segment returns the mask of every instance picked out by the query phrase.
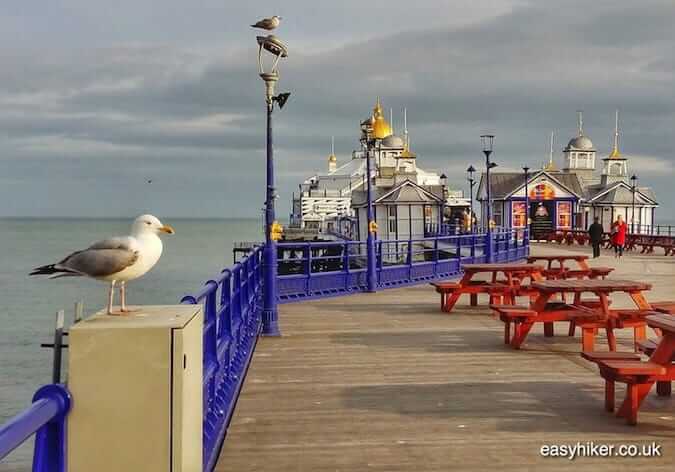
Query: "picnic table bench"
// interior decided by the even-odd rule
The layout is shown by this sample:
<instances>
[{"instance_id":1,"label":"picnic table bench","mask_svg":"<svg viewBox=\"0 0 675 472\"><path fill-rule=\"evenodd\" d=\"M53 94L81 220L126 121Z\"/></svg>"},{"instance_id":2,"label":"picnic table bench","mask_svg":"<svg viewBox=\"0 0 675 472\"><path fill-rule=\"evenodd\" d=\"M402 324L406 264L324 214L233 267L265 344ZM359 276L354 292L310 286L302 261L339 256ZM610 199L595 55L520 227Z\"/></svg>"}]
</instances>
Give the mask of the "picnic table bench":
<instances>
[{"instance_id":1,"label":"picnic table bench","mask_svg":"<svg viewBox=\"0 0 675 472\"><path fill-rule=\"evenodd\" d=\"M595 278L607 276L613 269L609 267L590 267L587 262L589 256L577 254L557 254L555 255L548 255L530 256L526 259L528 263L546 263L546 267L542 273L546 279L552 280L573 278ZM571 267L567 264L571 261L576 262L576 267Z\"/></svg>"},{"instance_id":2,"label":"picnic table bench","mask_svg":"<svg viewBox=\"0 0 675 472\"><path fill-rule=\"evenodd\" d=\"M528 256L527 261L530 264L542 262L547 262L546 270L554 269L553 265L556 261L558 264L558 268L565 268L568 261L574 261L580 269L589 269L590 267L587 262L590 256L578 254L557 254L553 255L546 255Z\"/></svg>"},{"instance_id":3,"label":"picnic table bench","mask_svg":"<svg viewBox=\"0 0 675 472\"><path fill-rule=\"evenodd\" d=\"M541 272L543 268L539 265L516 263L510 264L467 264L463 266L464 272L462 279L457 282L442 282L432 283L436 290L441 296L441 311L450 312L462 294L470 295L470 306L477 306L478 294L489 294L490 302L499 304L503 302L513 304L515 296L527 295L528 286L522 284L523 280L527 278L531 280L542 280ZM489 280L476 280L472 279L479 274L490 274Z\"/></svg>"},{"instance_id":4,"label":"picnic table bench","mask_svg":"<svg viewBox=\"0 0 675 472\"><path fill-rule=\"evenodd\" d=\"M661 313L647 316L646 321L649 326L662 332L663 336L658 343L644 341L640 343L644 352L649 352L649 361L644 361L631 357L634 353L613 353L615 357L608 357L604 353L584 352L582 356L598 365L601 375L605 380L605 409L609 412L614 412L615 406L615 382L627 383L626 396L621 406L617 412L617 416L626 418L628 424L633 425L637 424L638 412L642 403L654 384L657 383L657 394L661 396L671 396L671 383L675 378L675 317Z\"/></svg>"},{"instance_id":5,"label":"picnic table bench","mask_svg":"<svg viewBox=\"0 0 675 472\"><path fill-rule=\"evenodd\" d=\"M516 325L514 334L508 341L511 346L517 349L522 345L534 323L543 323L545 336L554 336L553 322L568 321L582 329L582 351L594 351L596 332L600 329L606 329L610 351L616 351L615 329L633 328L636 343L646 337L646 316L654 313L641 292L651 289L651 285L646 283L622 280L594 279L587 280L569 279L567 280L554 280L536 281L531 284L532 288L538 290L539 294L529 307L522 307L524 312L519 314L503 309L507 306L492 306L505 324L505 342L511 323ZM614 292L623 292L628 294L636 305L637 310L610 310L609 295ZM570 304L563 302L550 302L555 294L574 293L574 301ZM582 299L582 293L593 293L598 299L586 300Z\"/></svg>"}]
</instances>

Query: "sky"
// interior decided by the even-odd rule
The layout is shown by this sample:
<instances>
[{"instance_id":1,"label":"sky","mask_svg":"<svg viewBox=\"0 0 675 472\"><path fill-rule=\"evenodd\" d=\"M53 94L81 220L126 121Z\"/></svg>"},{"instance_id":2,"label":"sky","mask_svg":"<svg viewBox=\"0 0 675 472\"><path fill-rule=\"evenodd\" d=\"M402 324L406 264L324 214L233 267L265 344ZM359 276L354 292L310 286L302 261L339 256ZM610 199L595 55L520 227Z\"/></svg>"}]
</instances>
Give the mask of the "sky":
<instances>
[{"instance_id":1,"label":"sky","mask_svg":"<svg viewBox=\"0 0 675 472\"><path fill-rule=\"evenodd\" d=\"M539 168L548 158L550 132L556 132L556 163L562 165L562 148L576 133L576 110L584 110L584 129L603 158L611 151L615 109L621 110L621 149L640 184L652 186L661 205L656 220L675 222L673 150L675 146L675 28L675 3L670 0L556 0L447 0L322 2L314 0L236 2L225 0L118 0L114 2L95 0L3 0L0 4L0 216L117 217L149 212L162 217L259 217L264 198L265 164L265 120L264 86L257 74L256 32L248 25L273 13L284 17L276 33L288 45L289 55L281 64L278 91L291 91L291 99L274 117L275 156L279 194L276 211L282 220L289 214L291 195L304 178L326 170L332 135L339 163L345 163L358 144L359 122L370 114L378 95L385 109L394 109L394 130L402 131L402 108L407 108L411 146L421 168L447 173L452 189L466 189L465 170L469 164L483 168L479 135L488 132L495 134L494 159L502 169Z\"/></svg>"}]
</instances>

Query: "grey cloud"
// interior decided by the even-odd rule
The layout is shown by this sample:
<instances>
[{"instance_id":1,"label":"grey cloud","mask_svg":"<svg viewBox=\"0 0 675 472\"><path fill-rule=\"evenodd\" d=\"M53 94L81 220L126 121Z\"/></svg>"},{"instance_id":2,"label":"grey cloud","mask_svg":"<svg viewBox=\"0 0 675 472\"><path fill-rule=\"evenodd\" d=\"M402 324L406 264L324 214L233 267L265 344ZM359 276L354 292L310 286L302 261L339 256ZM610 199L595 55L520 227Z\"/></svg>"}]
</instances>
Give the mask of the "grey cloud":
<instances>
[{"instance_id":1,"label":"grey cloud","mask_svg":"<svg viewBox=\"0 0 675 472\"><path fill-rule=\"evenodd\" d=\"M308 4L299 0L283 4L289 23L285 24L291 55L282 65L279 89L293 92L289 105L274 116L283 212L300 176L324 169L330 135L335 135L339 159L344 160L357 142L359 121L369 114L377 94L394 110L397 129L401 128L400 109L408 106L413 147L423 168L452 170L451 183L464 185L460 170L470 163L481 165L477 136L488 129L497 135L496 157L503 167L519 168L524 163L537 165L546 159L550 130L558 130L557 152L575 132L575 110L585 109L585 127L602 154L609 151L615 107L622 109L622 149L629 155L649 156L648 165L633 168L651 178L663 204L661 214L673 216L672 191L665 174L675 141L671 133L675 116L672 51L675 34L667 24L675 9L671 2L587 1L522 3L511 9L509 2L494 2L498 15L475 7L464 16L456 14L451 2L420 2L420 10L401 22L407 4L394 2L373 31L364 26L377 15L379 3L344 2L338 7L313 4L300 14L287 14ZM240 182L248 174L256 183L262 176L264 109L251 30L237 27L231 31L233 42L222 50L207 40L208 47L146 44L129 44L34 56L0 53L0 99L0 128L5 144L0 161L29 159L51 168L63 160L70 166L83 166L107 183L112 161L135 158L151 172L177 178L186 169L213 181L213 165L224 183L217 189L241 201L236 211L257 211L256 191ZM312 47L311 38L323 38L312 26L301 32L300 27L332 12L339 18L326 32L328 44L336 37L344 39L338 47ZM238 17L258 16L254 8L237 9ZM236 117L232 120L203 122L221 114ZM49 144L65 140L68 146L50 151ZM195 205L195 211L212 216L214 210ZM233 210L218 205L218 217ZM83 161L68 158L68 150Z\"/></svg>"}]
</instances>

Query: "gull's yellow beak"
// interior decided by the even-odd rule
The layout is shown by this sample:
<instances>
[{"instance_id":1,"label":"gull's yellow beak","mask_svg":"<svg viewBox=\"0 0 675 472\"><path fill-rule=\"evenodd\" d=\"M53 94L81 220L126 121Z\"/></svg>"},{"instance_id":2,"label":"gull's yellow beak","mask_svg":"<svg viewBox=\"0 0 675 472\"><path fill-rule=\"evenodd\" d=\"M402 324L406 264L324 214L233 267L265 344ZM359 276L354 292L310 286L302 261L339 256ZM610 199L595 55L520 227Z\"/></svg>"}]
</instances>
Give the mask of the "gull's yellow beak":
<instances>
[{"instance_id":1,"label":"gull's yellow beak","mask_svg":"<svg viewBox=\"0 0 675 472\"><path fill-rule=\"evenodd\" d=\"M175 234L175 230L169 225L165 225L158 229L162 232L169 234Z\"/></svg>"}]
</instances>

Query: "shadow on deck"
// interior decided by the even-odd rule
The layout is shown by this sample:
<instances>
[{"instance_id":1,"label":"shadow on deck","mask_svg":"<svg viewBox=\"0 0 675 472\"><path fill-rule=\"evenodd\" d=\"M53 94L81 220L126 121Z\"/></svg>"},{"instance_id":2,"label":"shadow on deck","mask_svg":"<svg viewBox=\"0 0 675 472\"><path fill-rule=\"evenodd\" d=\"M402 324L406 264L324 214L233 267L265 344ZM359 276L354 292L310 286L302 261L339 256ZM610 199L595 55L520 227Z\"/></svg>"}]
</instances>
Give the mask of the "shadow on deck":
<instances>
[{"instance_id":1,"label":"shadow on deck","mask_svg":"<svg viewBox=\"0 0 675 472\"><path fill-rule=\"evenodd\" d=\"M523 350L517 352L502 344L502 324L490 316L483 299L479 308L468 308L463 299L452 314L441 314L437 294L428 285L342 298L284 305L279 312L283 337L261 339L216 470L225 471L436 471L459 470L617 470L640 467L646 470L671 470L675 448L675 401L650 395L641 412L639 425L633 428L603 411L603 382L593 366L579 358L580 339L566 336L566 326L558 325L555 338L546 338L536 329ZM664 457L631 459L543 458L538 454L543 444L572 444L580 441L602 443L662 443ZM619 340L623 350L630 349L629 333L621 333ZM605 346L602 336L598 345Z\"/></svg>"}]
</instances>

